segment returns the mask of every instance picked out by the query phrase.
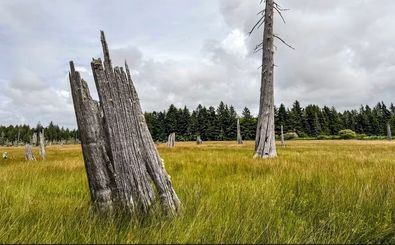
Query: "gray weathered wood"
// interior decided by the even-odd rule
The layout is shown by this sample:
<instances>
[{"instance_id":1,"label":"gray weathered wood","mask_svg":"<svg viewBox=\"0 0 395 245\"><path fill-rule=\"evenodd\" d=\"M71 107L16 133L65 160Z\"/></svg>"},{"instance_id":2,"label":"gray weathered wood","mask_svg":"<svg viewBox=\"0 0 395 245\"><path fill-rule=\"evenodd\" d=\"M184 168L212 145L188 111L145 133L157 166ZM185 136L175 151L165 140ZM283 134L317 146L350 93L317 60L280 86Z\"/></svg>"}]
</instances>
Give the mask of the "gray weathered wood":
<instances>
[{"instance_id":1,"label":"gray weathered wood","mask_svg":"<svg viewBox=\"0 0 395 245\"><path fill-rule=\"evenodd\" d=\"M75 71L73 62L70 62L70 67L71 71L69 75L74 106L78 127L80 131L80 135L86 172L88 178L88 182L92 200L95 205L102 209L111 208L116 191L116 187L113 178L114 173L112 163L110 159L109 151L103 126L104 120L99 103L91 98L87 83L81 78L79 72Z\"/></svg>"},{"instance_id":2,"label":"gray weathered wood","mask_svg":"<svg viewBox=\"0 0 395 245\"><path fill-rule=\"evenodd\" d=\"M104 203L100 198L95 197L98 188L106 193L106 203L111 206L111 203L118 204L134 212L146 212L152 207L156 200L155 194L158 192L163 209L167 212L173 214L177 213L180 207L180 202L172 186L169 176L159 155L147 126L135 88L129 70L125 62L125 70L120 67L113 68L104 34L101 31L101 39L104 56L104 62L99 59L93 59L91 65L100 101L99 103L91 99L87 85L80 77L71 62L70 81L72 85L73 97L77 120L81 135L81 143L83 147L84 157L93 201Z\"/></svg>"},{"instance_id":3,"label":"gray weathered wood","mask_svg":"<svg viewBox=\"0 0 395 245\"><path fill-rule=\"evenodd\" d=\"M168 137L167 146L171 148L175 147L175 133L171 133Z\"/></svg>"},{"instance_id":4,"label":"gray weathered wood","mask_svg":"<svg viewBox=\"0 0 395 245\"><path fill-rule=\"evenodd\" d=\"M260 101L257 128L255 150L255 158L269 158L277 156L275 141L274 114L274 92L273 79L274 67L273 52L274 54L273 45L274 41L273 30L274 0L266 0L266 4L264 16L264 22L263 41L262 46L263 48L262 63Z\"/></svg>"},{"instance_id":5,"label":"gray weathered wood","mask_svg":"<svg viewBox=\"0 0 395 245\"><path fill-rule=\"evenodd\" d=\"M237 122L237 143L239 144L243 144L242 136L241 135L240 124L240 120L238 117Z\"/></svg>"},{"instance_id":6,"label":"gray weathered wood","mask_svg":"<svg viewBox=\"0 0 395 245\"><path fill-rule=\"evenodd\" d=\"M387 138L388 140L392 140L392 136L391 127L389 123L387 123Z\"/></svg>"},{"instance_id":7,"label":"gray weathered wood","mask_svg":"<svg viewBox=\"0 0 395 245\"><path fill-rule=\"evenodd\" d=\"M37 133L35 133L37 132L33 133L32 140L32 144L33 146L37 146L38 141L37 138Z\"/></svg>"},{"instance_id":8,"label":"gray weathered wood","mask_svg":"<svg viewBox=\"0 0 395 245\"><path fill-rule=\"evenodd\" d=\"M26 144L25 149L25 159L29 161L35 161L36 159L33 154L32 147L30 144Z\"/></svg>"},{"instance_id":9,"label":"gray weathered wood","mask_svg":"<svg viewBox=\"0 0 395 245\"><path fill-rule=\"evenodd\" d=\"M285 142L284 138L283 125L281 125L281 146L284 147L285 147Z\"/></svg>"},{"instance_id":10,"label":"gray weathered wood","mask_svg":"<svg viewBox=\"0 0 395 245\"><path fill-rule=\"evenodd\" d=\"M196 141L197 145L203 144L203 142L201 138L201 136L197 136L197 140Z\"/></svg>"},{"instance_id":11,"label":"gray weathered wood","mask_svg":"<svg viewBox=\"0 0 395 245\"><path fill-rule=\"evenodd\" d=\"M39 154L44 161L45 159L46 154L45 149L45 143L44 130L43 128L42 132L39 133L39 143L40 141L39 150Z\"/></svg>"}]
</instances>

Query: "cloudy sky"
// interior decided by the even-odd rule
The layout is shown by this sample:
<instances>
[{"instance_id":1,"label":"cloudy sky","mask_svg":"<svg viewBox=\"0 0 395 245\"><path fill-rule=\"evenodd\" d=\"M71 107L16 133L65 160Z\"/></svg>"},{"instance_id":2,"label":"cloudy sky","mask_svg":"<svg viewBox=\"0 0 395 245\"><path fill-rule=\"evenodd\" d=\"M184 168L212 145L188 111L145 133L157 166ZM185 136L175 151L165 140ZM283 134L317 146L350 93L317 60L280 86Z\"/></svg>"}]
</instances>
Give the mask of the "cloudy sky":
<instances>
[{"instance_id":1,"label":"cloudy sky","mask_svg":"<svg viewBox=\"0 0 395 245\"><path fill-rule=\"evenodd\" d=\"M125 58L132 69L134 79L144 111L162 110L172 104L194 108L200 103L207 106L216 105L221 101L234 105L239 112L246 106L256 113L258 108L261 54L252 53L261 36L261 30L248 37L247 33L259 18L256 14L261 7L258 0L66 0L0 0L0 125L27 123L34 126L38 121L46 125L51 120L63 126L72 127L76 126L68 80L68 60L74 60L78 69L90 84L91 91L95 93L90 66L91 57L101 57L99 30L105 30L114 64L122 64ZM283 103L289 106L297 99L304 105L312 103L322 105L333 105L340 109L358 108L361 103L373 105L379 101L392 102L395 91L395 31L391 31L395 24L395 0L278 0L279 4L291 10L285 13L286 25L276 18L275 31L297 49L291 50L280 43L276 44L275 98L277 104Z\"/></svg>"}]
</instances>

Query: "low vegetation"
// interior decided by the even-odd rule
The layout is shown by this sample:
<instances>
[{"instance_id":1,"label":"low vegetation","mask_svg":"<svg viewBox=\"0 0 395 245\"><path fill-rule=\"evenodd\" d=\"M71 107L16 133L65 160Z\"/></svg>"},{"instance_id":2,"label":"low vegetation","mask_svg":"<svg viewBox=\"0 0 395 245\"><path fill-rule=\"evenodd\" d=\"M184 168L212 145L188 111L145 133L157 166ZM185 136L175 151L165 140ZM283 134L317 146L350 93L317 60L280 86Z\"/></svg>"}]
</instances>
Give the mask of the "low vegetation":
<instances>
[{"instance_id":1,"label":"low vegetation","mask_svg":"<svg viewBox=\"0 0 395 245\"><path fill-rule=\"evenodd\" d=\"M177 143L176 148L167 148L163 143L158 147L175 188L183 204L183 212L173 219L156 214L133 222L121 215L114 217L100 217L90 209L87 183L80 146L47 146L47 160L31 162L24 161L23 148L0 148L0 152L8 151L8 160L0 160L0 243L198 243L395 243L395 143L387 141L289 141L285 148L278 147L278 159L253 160L253 141L240 145L235 142L205 142L197 147L196 143Z\"/></svg>"}]
</instances>

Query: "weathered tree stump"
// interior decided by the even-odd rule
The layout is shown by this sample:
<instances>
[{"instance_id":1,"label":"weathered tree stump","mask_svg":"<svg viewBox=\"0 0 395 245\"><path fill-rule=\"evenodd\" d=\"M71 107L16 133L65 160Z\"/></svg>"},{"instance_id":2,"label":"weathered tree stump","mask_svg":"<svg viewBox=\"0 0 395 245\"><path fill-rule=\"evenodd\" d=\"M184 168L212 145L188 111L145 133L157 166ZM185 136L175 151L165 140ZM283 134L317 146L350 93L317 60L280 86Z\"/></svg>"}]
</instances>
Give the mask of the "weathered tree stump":
<instances>
[{"instance_id":1,"label":"weathered tree stump","mask_svg":"<svg viewBox=\"0 0 395 245\"><path fill-rule=\"evenodd\" d=\"M196 141L197 145L203 144L203 142L201 138L201 136L197 136L197 140Z\"/></svg>"},{"instance_id":2,"label":"weathered tree stump","mask_svg":"<svg viewBox=\"0 0 395 245\"><path fill-rule=\"evenodd\" d=\"M133 82L126 62L125 69L118 67L113 68L111 62L108 48L103 31L100 33L104 56L104 64L100 59L93 59L91 65L99 97L100 103L91 98L87 84L75 70L73 62L70 62L70 81L78 127L81 135L81 141L88 180L93 202L103 208L109 208L118 205L133 212L147 212L156 201L155 192L159 194L162 207L167 213L176 214L180 207L179 199L173 189L169 176L165 170L147 126Z\"/></svg>"},{"instance_id":3,"label":"weathered tree stump","mask_svg":"<svg viewBox=\"0 0 395 245\"><path fill-rule=\"evenodd\" d=\"M274 89L273 85L274 63L273 55L274 51L273 47L274 41L273 29L274 1L272 0L266 0L266 5L264 13L264 26L262 47L263 47L261 80L261 87L260 104L258 118L255 149L255 158L271 158L277 156L275 141L274 112Z\"/></svg>"},{"instance_id":4,"label":"weathered tree stump","mask_svg":"<svg viewBox=\"0 0 395 245\"><path fill-rule=\"evenodd\" d=\"M389 123L387 125L387 139L391 141L392 140L392 136L391 127Z\"/></svg>"},{"instance_id":5,"label":"weathered tree stump","mask_svg":"<svg viewBox=\"0 0 395 245\"><path fill-rule=\"evenodd\" d=\"M44 161L45 159L46 154L45 147L45 141L44 130L43 128L42 132L39 133L39 143L40 141L39 150L39 154Z\"/></svg>"},{"instance_id":6,"label":"weathered tree stump","mask_svg":"<svg viewBox=\"0 0 395 245\"><path fill-rule=\"evenodd\" d=\"M285 142L284 138L283 125L281 125L281 146L284 147L285 147Z\"/></svg>"},{"instance_id":7,"label":"weathered tree stump","mask_svg":"<svg viewBox=\"0 0 395 245\"><path fill-rule=\"evenodd\" d=\"M25 149L25 159L28 161L35 161L36 159L33 154L32 147L30 144L26 144Z\"/></svg>"},{"instance_id":8,"label":"weathered tree stump","mask_svg":"<svg viewBox=\"0 0 395 245\"><path fill-rule=\"evenodd\" d=\"M175 133L171 133L168 137L167 146L171 148L175 147Z\"/></svg>"},{"instance_id":9,"label":"weathered tree stump","mask_svg":"<svg viewBox=\"0 0 395 245\"><path fill-rule=\"evenodd\" d=\"M242 136L241 135L240 124L240 120L238 117L237 122L237 143L239 144L243 144Z\"/></svg>"},{"instance_id":10,"label":"weathered tree stump","mask_svg":"<svg viewBox=\"0 0 395 245\"><path fill-rule=\"evenodd\" d=\"M35 133L37 132L33 133L32 140L32 144L33 146L37 146L38 141L37 138L37 133Z\"/></svg>"}]
</instances>

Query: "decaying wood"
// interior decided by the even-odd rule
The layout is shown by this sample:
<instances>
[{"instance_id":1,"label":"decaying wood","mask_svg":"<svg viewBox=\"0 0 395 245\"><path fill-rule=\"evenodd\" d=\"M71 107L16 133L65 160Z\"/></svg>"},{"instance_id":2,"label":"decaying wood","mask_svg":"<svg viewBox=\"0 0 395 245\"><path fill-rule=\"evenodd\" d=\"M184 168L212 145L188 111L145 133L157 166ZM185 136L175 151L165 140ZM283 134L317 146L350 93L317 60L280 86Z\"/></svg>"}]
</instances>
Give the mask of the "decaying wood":
<instances>
[{"instance_id":1,"label":"decaying wood","mask_svg":"<svg viewBox=\"0 0 395 245\"><path fill-rule=\"evenodd\" d=\"M35 133L37 132L33 133L32 140L32 144L33 146L37 146L37 141L38 143L37 138L37 133Z\"/></svg>"},{"instance_id":2,"label":"decaying wood","mask_svg":"<svg viewBox=\"0 0 395 245\"><path fill-rule=\"evenodd\" d=\"M284 138L283 125L281 125L281 146L284 147L285 147L285 142Z\"/></svg>"},{"instance_id":3,"label":"decaying wood","mask_svg":"<svg viewBox=\"0 0 395 245\"><path fill-rule=\"evenodd\" d=\"M175 137L175 133L171 133L168 137L167 146L171 148L174 147L175 147L175 140L176 142Z\"/></svg>"},{"instance_id":4,"label":"decaying wood","mask_svg":"<svg viewBox=\"0 0 395 245\"><path fill-rule=\"evenodd\" d=\"M45 149L45 141L44 130L43 128L42 132L39 133L39 139L40 143L39 148L39 154L44 161L45 159L46 154Z\"/></svg>"},{"instance_id":5,"label":"decaying wood","mask_svg":"<svg viewBox=\"0 0 395 245\"><path fill-rule=\"evenodd\" d=\"M25 149L25 159L29 161L35 161L36 159L33 154L32 147L30 144L26 144Z\"/></svg>"},{"instance_id":6,"label":"decaying wood","mask_svg":"<svg viewBox=\"0 0 395 245\"><path fill-rule=\"evenodd\" d=\"M101 33L101 39L104 56L104 63L100 59L93 59L91 65L99 97L100 103L91 98L87 84L80 76L71 61L70 80L78 126L81 134L81 141L92 200L100 206L111 207L116 204L128 209L133 212L147 212L156 201L155 193L159 194L162 207L167 213L176 214L180 207L180 202L172 187L170 177L167 173L153 141L143 115L137 93L132 81L129 69L125 62L125 69L118 67L112 67L109 51L103 31Z\"/></svg>"},{"instance_id":7,"label":"decaying wood","mask_svg":"<svg viewBox=\"0 0 395 245\"><path fill-rule=\"evenodd\" d=\"M238 117L237 122L237 143L239 144L243 144L242 136L241 135L240 124L240 120Z\"/></svg>"},{"instance_id":8,"label":"decaying wood","mask_svg":"<svg viewBox=\"0 0 395 245\"><path fill-rule=\"evenodd\" d=\"M387 125L387 138L388 140L392 140L392 136L391 127L389 123Z\"/></svg>"},{"instance_id":9,"label":"decaying wood","mask_svg":"<svg viewBox=\"0 0 395 245\"><path fill-rule=\"evenodd\" d=\"M203 142L200 136L197 136L197 140L196 141L197 145L203 144Z\"/></svg>"},{"instance_id":10,"label":"decaying wood","mask_svg":"<svg viewBox=\"0 0 395 245\"><path fill-rule=\"evenodd\" d=\"M274 0L266 0L266 5L264 13L264 26L262 48L263 53L262 58L261 87L260 103L257 128L255 150L255 158L269 158L277 156L275 141L274 112L274 88L273 84L274 72L274 63L273 56L274 52L273 48L274 40L273 30Z\"/></svg>"}]
</instances>

